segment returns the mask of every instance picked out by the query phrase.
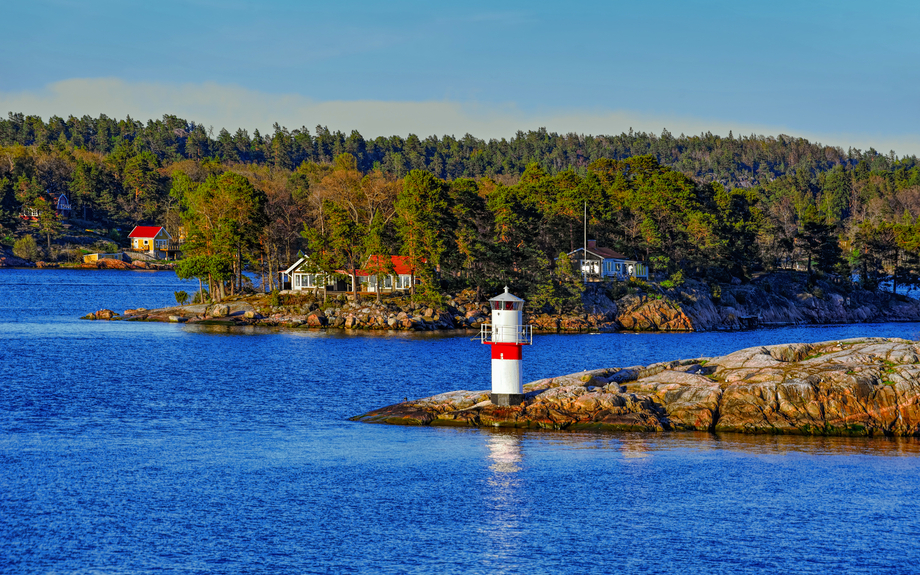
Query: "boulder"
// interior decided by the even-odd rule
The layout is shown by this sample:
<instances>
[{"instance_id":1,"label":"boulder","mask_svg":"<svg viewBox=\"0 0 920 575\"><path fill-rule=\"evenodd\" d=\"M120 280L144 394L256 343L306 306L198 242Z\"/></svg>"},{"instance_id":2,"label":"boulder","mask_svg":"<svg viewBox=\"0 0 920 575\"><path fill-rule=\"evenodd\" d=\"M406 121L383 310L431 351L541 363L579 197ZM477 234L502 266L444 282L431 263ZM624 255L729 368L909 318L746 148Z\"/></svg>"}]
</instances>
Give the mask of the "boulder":
<instances>
[{"instance_id":1,"label":"boulder","mask_svg":"<svg viewBox=\"0 0 920 575\"><path fill-rule=\"evenodd\" d=\"M246 319L254 319L256 320L263 319L263 316L259 313L253 310L248 310L242 315Z\"/></svg>"},{"instance_id":2,"label":"boulder","mask_svg":"<svg viewBox=\"0 0 920 575\"><path fill-rule=\"evenodd\" d=\"M328 320L326 316L321 312L317 311L308 315L306 322L308 326L313 327L324 327L328 325Z\"/></svg>"},{"instance_id":3,"label":"boulder","mask_svg":"<svg viewBox=\"0 0 920 575\"><path fill-rule=\"evenodd\" d=\"M684 312L680 305L668 299L655 299L644 296L626 296L618 301L618 313L617 320L624 330L637 331L693 331L694 327L692 321Z\"/></svg>"},{"instance_id":4,"label":"boulder","mask_svg":"<svg viewBox=\"0 0 920 575\"><path fill-rule=\"evenodd\" d=\"M110 258L99 259L96 263L98 268L105 269L115 269L126 270L133 269L131 264L124 261Z\"/></svg>"},{"instance_id":5,"label":"boulder","mask_svg":"<svg viewBox=\"0 0 920 575\"><path fill-rule=\"evenodd\" d=\"M224 304L215 304L208 310L208 314L212 317L217 318L227 317L230 313L230 309L228 305Z\"/></svg>"},{"instance_id":6,"label":"boulder","mask_svg":"<svg viewBox=\"0 0 920 575\"><path fill-rule=\"evenodd\" d=\"M95 319L104 320L110 320L115 319L118 315L117 313L111 310L107 309L103 309L94 313Z\"/></svg>"}]
</instances>

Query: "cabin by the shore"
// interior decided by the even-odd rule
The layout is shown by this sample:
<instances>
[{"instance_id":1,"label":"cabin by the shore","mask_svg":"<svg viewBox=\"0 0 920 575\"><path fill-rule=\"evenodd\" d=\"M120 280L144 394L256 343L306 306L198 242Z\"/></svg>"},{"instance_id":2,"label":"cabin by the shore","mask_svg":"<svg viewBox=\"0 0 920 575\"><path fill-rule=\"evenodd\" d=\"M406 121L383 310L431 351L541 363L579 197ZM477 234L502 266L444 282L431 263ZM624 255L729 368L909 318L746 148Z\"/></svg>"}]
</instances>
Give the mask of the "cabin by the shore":
<instances>
[{"instance_id":1,"label":"cabin by the shore","mask_svg":"<svg viewBox=\"0 0 920 575\"><path fill-rule=\"evenodd\" d=\"M576 270L580 270L586 281L601 281L607 279L623 281L633 278L648 280L649 271L648 267L644 262L630 258L611 249L597 246L595 240L588 240L586 247L579 248L569 253L568 257L572 260Z\"/></svg>"},{"instance_id":2,"label":"cabin by the shore","mask_svg":"<svg viewBox=\"0 0 920 575\"><path fill-rule=\"evenodd\" d=\"M362 267L357 271L358 291L374 293L396 293L410 289L413 282L418 285L419 281L415 276L414 270L405 256L387 255L371 255ZM282 284L287 285L293 291L353 292L355 277L346 270L337 270L332 274L324 272L310 260L309 256L302 256L292 265L282 272Z\"/></svg>"},{"instance_id":3,"label":"cabin by the shore","mask_svg":"<svg viewBox=\"0 0 920 575\"><path fill-rule=\"evenodd\" d=\"M321 270L308 256L304 255L288 268L281 272L281 285L294 291L333 292L343 292L348 291L348 282L338 274L330 274Z\"/></svg>"},{"instance_id":4,"label":"cabin by the shore","mask_svg":"<svg viewBox=\"0 0 920 575\"><path fill-rule=\"evenodd\" d=\"M65 219L70 217L71 213L72 207L66 195L62 193L57 195L48 193L49 202L54 208L56 215ZM40 215L40 210L32 206L23 206L20 218L27 220L38 220Z\"/></svg>"},{"instance_id":5,"label":"cabin by the shore","mask_svg":"<svg viewBox=\"0 0 920 575\"><path fill-rule=\"evenodd\" d=\"M388 255L371 255L362 267L357 272L360 287L359 291L377 293L393 293L410 289L413 283L417 285L421 282L415 277L415 270L411 265L408 256ZM351 274L347 274L350 279L355 280Z\"/></svg>"},{"instance_id":6,"label":"cabin by the shore","mask_svg":"<svg viewBox=\"0 0 920 575\"><path fill-rule=\"evenodd\" d=\"M131 243L129 250L136 252L143 252L157 259L175 259L177 255L181 250L179 243L174 241L166 229L160 226L136 226L128 236Z\"/></svg>"}]
</instances>

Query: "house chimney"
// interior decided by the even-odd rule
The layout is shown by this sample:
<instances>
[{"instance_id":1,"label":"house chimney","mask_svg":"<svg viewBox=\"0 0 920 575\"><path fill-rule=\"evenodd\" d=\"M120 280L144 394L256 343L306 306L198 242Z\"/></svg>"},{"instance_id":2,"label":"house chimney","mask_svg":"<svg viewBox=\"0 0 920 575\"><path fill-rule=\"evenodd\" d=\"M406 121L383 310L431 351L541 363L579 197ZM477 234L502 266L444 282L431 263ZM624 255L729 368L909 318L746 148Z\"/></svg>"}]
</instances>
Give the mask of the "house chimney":
<instances>
[{"instance_id":1,"label":"house chimney","mask_svg":"<svg viewBox=\"0 0 920 575\"><path fill-rule=\"evenodd\" d=\"M596 240L588 240L587 243L587 247L590 249L596 249Z\"/></svg>"}]
</instances>

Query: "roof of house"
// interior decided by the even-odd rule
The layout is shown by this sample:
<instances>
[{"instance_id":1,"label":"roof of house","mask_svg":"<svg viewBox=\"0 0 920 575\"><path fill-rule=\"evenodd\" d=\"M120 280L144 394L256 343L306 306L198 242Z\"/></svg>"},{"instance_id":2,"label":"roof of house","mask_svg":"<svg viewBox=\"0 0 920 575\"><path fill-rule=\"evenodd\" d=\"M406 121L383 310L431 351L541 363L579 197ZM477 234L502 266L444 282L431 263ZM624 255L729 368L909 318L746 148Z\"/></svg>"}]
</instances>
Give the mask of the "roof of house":
<instances>
[{"instance_id":1,"label":"roof of house","mask_svg":"<svg viewBox=\"0 0 920 575\"><path fill-rule=\"evenodd\" d=\"M285 270L282 272L286 274L299 273L320 275L326 273L317 266L312 264L309 256L305 255L301 255L297 261ZM340 270L336 270L336 274L344 274L345 272Z\"/></svg>"},{"instance_id":2,"label":"roof of house","mask_svg":"<svg viewBox=\"0 0 920 575\"><path fill-rule=\"evenodd\" d=\"M601 259L609 259L630 260L630 258L611 249L598 247L591 247L587 249L587 253L597 256ZM585 250L583 248L579 248L568 254L571 255Z\"/></svg>"},{"instance_id":3,"label":"roof of house","mask_svg":"<svg viewBox=\"0 0 920 575\"><path fill-rule=\"evenodd\" d=\"M408 256L401 256L395 255L389 256L392 266L391 270L387 270L385 260L388 256L378 255L372 255L357 272L358 277L365 277L374 275L394 273L397 275L410 275L414 273ZM309 262L309 256L303 256L283 272L289 274L294 273ZM349 270L335 270L335 273L345 275L351 275ZM313 271L312 270L304 273L323 273L318 270ZM422 259L422 263L428 260Z\"/></svg>"},{"instance_id":4,"label":"roof of house","mask_svg":"<svg viewBox=\"0 0 920 575\"><path fill-rule=\"evenodd\" d=\"M165 231L163 227L159 226L136 226L129 235L128 238L154 238L159 234L161 230Z\"/></svg>"},{"instance_id":5,"label":"roof of house","mask_svg":"<svg viewBox=\"0 0 920 575\"><path fill-rule=\"evenodd\" d=\"M357 273L358 276L367 276L388 273L394 273L398 275L410 275L414 273L413 267L412 267L408 256L403 256L393 255L389 256L393 271L387 270L385 260L388 256L380 255L371 255L365 264ZM423 264L426 260L422 259Z\"/></svg>"},{"instance_id":6,"label":"roof of house","mask_svg":"<svg viewBox=\"0 0 920 575\"><path fill-rule=\"evenodd\" d=\"M298 260L283 272L284 273L289 274L293 272L303 263L308 259L304 256L301 256ZM299 251L298 254L302 254Z\"/></svg>"}]
</instances>

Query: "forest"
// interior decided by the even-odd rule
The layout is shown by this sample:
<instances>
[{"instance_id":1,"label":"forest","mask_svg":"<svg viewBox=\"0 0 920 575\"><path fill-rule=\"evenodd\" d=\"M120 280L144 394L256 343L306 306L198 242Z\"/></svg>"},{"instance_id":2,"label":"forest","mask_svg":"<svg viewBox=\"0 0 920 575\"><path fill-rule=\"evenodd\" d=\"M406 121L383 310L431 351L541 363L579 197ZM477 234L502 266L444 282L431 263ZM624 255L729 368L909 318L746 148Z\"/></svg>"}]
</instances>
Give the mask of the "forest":
<instances>
[{"instance_id":1,"label":"forest","mask_svg":"<svg viewBox=\"0 0 920 575\"><path fill-rule=\"evenodd\" d=\"M132 119L35 117L12 113L0 123L0 238L10 244L23 229L19 216L25 208L44 209L57 194L67 194L79 225L105 228L116 242L135 225L164 225L174 237L185 237L185 273L235 292L243 288L243 268L264 274L269 284L303 250L325 271L359 268L370 254L388 253L408 255L422 280L417 297L434 302L443 290L471 286L491 289L506 284L544 306L560 309L572 301L573 273L564 254L582 245L585 208L589 237L632 258L647 261L658 279L674 285L690 277L713 281L746 280L757 271L799 266L813 273L857 274L867 288L883 282L910 287L920 284L920 167L916 157L825 146L789 136L675 136L631 132L613 136L560 135L542 130L519 132L509 140L481 140L471 136L363 138L360 134L276 127L272 133L214 130L171 115L144 123ZM61 223L45 217L34 232L48 241L62 233Z\"/></svg>"}]
</instances>

